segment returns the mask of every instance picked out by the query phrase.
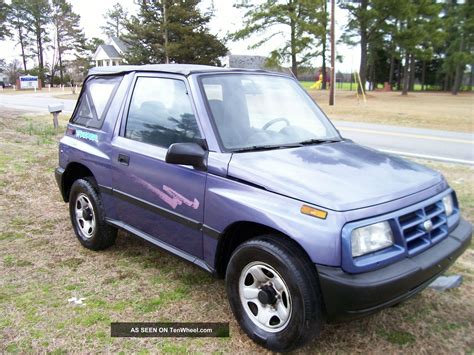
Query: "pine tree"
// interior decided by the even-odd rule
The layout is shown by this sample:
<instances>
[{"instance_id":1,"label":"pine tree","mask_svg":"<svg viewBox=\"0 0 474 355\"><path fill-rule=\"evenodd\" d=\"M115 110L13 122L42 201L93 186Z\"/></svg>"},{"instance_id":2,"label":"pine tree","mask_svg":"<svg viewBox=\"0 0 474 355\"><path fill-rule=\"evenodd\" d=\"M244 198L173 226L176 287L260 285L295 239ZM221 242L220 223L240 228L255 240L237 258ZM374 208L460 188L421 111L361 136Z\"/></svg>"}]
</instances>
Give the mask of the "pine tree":
<instances>
[{"instance_id":1,"label":"pine tree","mask_svg":"<svg viewBox=\"0 0 474 355\"><path fill-rule=\"evenodd\" d=\"M48 0L27 0L25 10L27 14L30 27L36 42L36 47L34 51L38 59L39 76L44 84L45 72L44 51L47 44L51 41L47 33L47 27L51 22L51 8Z\"/></svg>"},{"instance_id":2,"label":"pine tree","mask_svg":"<svg viewBox=\"0 0 474 355\"><path fill-rule=\"evenodd\" d=\"M126 61L131 64L158 63L187 63L215 65L219 64L219 58L227 53L227 48L216 36L211 34L207 26L211 18L211 13L201 13L198 7L200 0L172 0L150 1L143 0L139 5L139 12L128 21L126 27L128 33L124 37L124 41L130 46L125 56Z\"/></svg>"},{"instance_id":3,"label":"pine tree","mask_svg":"<svg viewBox=\"0 0 474 355\"><path fill-rule=\"evenodd\" d=\"M9 37L10 35L9 29L7 25L7 19L9 11L9 7L5 2L4 0L0 0L0 40L2 40L6 37Z\"/></svg>"},{"instance_id":4,"label":"pine tree","mask_svg":"<svg viewBox=\"0 0 474 355\"><path fill-rule=\"evenodd\" d=\"M128 22L128 14L126 10L122 6L120 3L115 3L112 8L107 11L103 17L106 21L105 25L100 27L104 34L109 37L115 37L122 38L126 23Z\"/></svg>"},{"instance_id":5,"label":"pine tree","mask_svg":"<svg viewBox=\"0 0 474 355\"><path fill-rule=\"evenodd\" d=\"M77 54L83 51L85 46L85 37L82 29L80 26L80 16L73 12L71 4L66 0L52 0L52 21L56 31L56 47L58 58L58 64L60 75L60 80L61 84L64 84L64 75L63 58L66 53L73 51ZM53 64L52 75L54 78L54 66Z\"/></svg>"},{"instance_id":6,"label":"pine tree","mask_svg":"<svg viewBox=\"0 0 474 355\"><path fill-rule=\"evenodd\" d=\"M421 59L423 61L430 60L435 50L445 38L440 30L439 14L442 7L431 0L401 0L403 11L398 11L398 18L401 24L395 37L397 43L404 56L404 66L402 92L405 95L414 88L416 65L416 61Z\"/></svg>"},{"instance_id":7,"label":"pine tree","mask_svg":"<svg viewBox=\"0 0 474 355\"><path fill-rule=\"evenodd\" d=\"M463 4L456 0L452 0L445 5L444 29L447 37L446 45L444 51L446 58L443 67L446 76L452 80L446 80L447 84L444 89L448 89L451 85L451 93L455 96L459 92L464 74L465 67L468 64L474 65L474 1L465 1Z\"/></svg>"},{"instance_id":8,"label":"pine tree","mask_svg":"<svg viewBox=\"0 0 474 355\"><path fill-rule=\"evenodd\" d=\"M348 10L350 15L349 20L345 27L345 32L343 36L343 41L350 45L360 43L360 50L361 48L359 73L362 86L364 88L367 78L367 73L368 55L370 47L375 48L379 47L373 44L380 40L381 29L385 26L387 21L400 5L398 0L362 0L358 1L341 1L341 8Z\"/></svg>"},{"instance_id":9,"label":"pine tree","mask_svg":"<svg viewBox=\"0 0 474 355\"><path fill-rule=\"evenodd\" d=\"M14 40L20 47L23 66L24 71L28 70L27 69L27 61L31 56L29 53L33 44L33 40L29 23L28 14L26 10L27 6L27 0L11 0L10 10L8 14L8 23L11 30L11 36Z\"/></svg>"},{"instance_id":10,"label":"pine tree","mask_svg":"<svg viewBox=\"0 0 474 355\"><path fill-rule=\"evenodd\" d=\"M248 0L241 0L234 5L237 9L245 9L243 28L230 35L233 40L241 40L246 39L256 34L263 34L264 38L248 48L256 48L266 43L276 36L282 36L288 38L281 47L272 51L270 60L274 63L278 57L282 61L290 60L293 74L297 76L298 66L306 63L321 53L318 46L325 40L327 19L324 0L288 0L284 1L274 0L268 0L257 6Z\"/></svg>"}]
</instances>

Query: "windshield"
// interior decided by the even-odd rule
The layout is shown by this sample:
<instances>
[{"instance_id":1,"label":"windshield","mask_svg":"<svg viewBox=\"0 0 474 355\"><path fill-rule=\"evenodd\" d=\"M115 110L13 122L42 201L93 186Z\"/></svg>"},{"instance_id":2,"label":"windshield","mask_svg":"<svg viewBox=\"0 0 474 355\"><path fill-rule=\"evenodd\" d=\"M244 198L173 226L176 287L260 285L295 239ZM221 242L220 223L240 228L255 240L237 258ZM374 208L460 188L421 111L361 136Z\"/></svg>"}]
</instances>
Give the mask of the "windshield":
<instances>
[{"instance_id":1,"label":"windshield","mask_svg":"<svg viewBox=\"0 0 474 355\"><path fill-rule=\"evenodd\" d=\"M266 148L273 148L336 140L340 140L339 134L317 106L294 80L280 76L260 74L218 74L201 77L202 83L209 107L223 145L228 150L238 150Z\"/></svg>"}]
</instances>

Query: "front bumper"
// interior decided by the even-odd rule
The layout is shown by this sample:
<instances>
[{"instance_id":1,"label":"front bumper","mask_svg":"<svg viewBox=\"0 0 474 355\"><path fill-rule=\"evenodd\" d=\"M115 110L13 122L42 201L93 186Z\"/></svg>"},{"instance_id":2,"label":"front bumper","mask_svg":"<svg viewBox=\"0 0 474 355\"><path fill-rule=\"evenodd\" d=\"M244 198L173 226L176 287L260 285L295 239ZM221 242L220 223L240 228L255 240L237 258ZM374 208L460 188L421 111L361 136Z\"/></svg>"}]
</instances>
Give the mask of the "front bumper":
<instances>
[{"instance_id":1,"label":"front bumper","mask_svg":"<svg viewBox=\"0 0 474 355\"><path fill-rule=\"evenodd\" d=\"M413 257L404 259L383 268L374 271L358 274L349 274L339 268L317 265L322 293L325 304L327 319L331 322L360 317L401 302L423 290L437 277L453 264L456 259L462 254L471 243L472 235L472 225L462 218L458 225L445 239L424 252Z\"/></svg>"}]
</instances>

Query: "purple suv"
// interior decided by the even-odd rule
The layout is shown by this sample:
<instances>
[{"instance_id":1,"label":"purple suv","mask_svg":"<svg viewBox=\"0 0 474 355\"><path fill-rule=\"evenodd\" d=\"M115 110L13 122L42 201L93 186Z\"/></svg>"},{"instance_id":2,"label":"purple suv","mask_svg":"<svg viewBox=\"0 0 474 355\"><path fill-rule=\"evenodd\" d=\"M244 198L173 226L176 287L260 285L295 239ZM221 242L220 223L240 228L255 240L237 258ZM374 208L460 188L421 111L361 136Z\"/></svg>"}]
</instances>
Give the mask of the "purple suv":
<instances>
[{"instance_id":1,"label":"purple suv","mask_svg":"<svg viewBox=\"0 0 474 355\"><path fill-rule=\"evenodd\" d=\"M64 201L69 203L71 222L82 246L95 250L107 248L114 243L119 227L224 278L230 305L240 325L253 340L271 350L284 351L299 347L318 334L323 322L357 317L397 304L419 292L449 267L471 243L472 226L461 217L455 193L439 173L419 165L363 147L343 138L320 109L294 79L278 73L189 65L144 65L94 68L85 80L80 97L59 147L59 165L56 176Z\"/></svg>"}]
</instances>

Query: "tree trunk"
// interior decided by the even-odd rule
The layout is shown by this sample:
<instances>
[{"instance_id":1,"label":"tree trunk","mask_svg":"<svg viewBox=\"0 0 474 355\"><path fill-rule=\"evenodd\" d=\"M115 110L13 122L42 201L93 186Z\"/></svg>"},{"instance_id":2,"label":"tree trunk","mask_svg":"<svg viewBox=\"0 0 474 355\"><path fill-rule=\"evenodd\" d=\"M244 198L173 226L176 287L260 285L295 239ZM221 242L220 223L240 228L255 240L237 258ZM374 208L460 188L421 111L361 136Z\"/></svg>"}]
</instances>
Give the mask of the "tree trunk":
<instances>
[{"instance_id":1,"label":"tree trunk","mask_svg":"<svg viewBox=\"0 0 474 355\"><path fill-rule=\"evenodd\" d=\"M449 72L448 71L445 75L444 79L443 90L444 91L448 91L451 73Z\"/></svg>"},{"instance_id":2,"label":"tree trunk","mask_svg":"<svg viewBox=\"0 0 474 355\"><path fill-rule=\"evenodd\" d=\"M42 34L41 29L42 28L38 27L36 33L37 41L38 59L38 63L40 74L40 78L43 84L44 84L44 64L43 51Z\"/></svg>"},{"instance_id":3,"label":"tree trunk","mask_svg":"<svg viewBox=\"0 0 474 355\"><path fill-rule=\"evenodd\" d=\"M359 73L360 77L361 84L365 91L366 76L367 56L367 40L368 42L367 33L367 25L365 19L360 19L359 23L360 29L360 41L361 53ZM366 13L368 6L368 0L361 0L361 5L360 5L362 13ZM362 88L358 87L358 91L360 95L362 92Z\"/></svg>"},{"instance_id":4,"label":"tree trunk","mask_svg":"<svg viewBox=\"0 0 474 355\"><path fill-rule=\"evenodd\" d=\"M471 69L470 73L469 86L470 87L469 90L471 91L473 90L474 80L474 64L471 64Z\"/></svg>"},{"instance_id":5,"label":"tree trunk","mask_svg":"<svg viewBox=\"0 0 474 355\"><path fill-rule=\"evenodd\" d=\"M401 60L402 59L398 60L397 69L397 90L399 91L401 88L401 81L402 77L401 73L402 67Z\"/></svg>"},{"instance_id":6,"label":"tree trunk","mask_svg":"<svg viewBox=\"0 0 474 355\"><path fill-rule=\"evenodd\" d=\"M376 90L377 88L377 84L375 68L375 59L372 60L371 73L371 80L372 90Z\"/></svg>"},{"instance_id":7,"label":"tree trunk","mask_svg":"<svg viewBox=\"0 0 474 355\"><path fill-rule=\"evenodd\" d=\"M295 22L293 18L291 18L290 21L290 32L291 30L290 36L291 58L291 62L292 72L295 77L298 78L297 68L296 47L296 26Z\"/></svg>"},{"instance_id":8,"label":"tree trunk","mask_svg":"<svg viewBox=\"0 0 474 355\"><path fill-rule=\"evenodd\" d=\"M361 84L365 91L366 75L367 55L367 40L366 35L363 36L361 36L361 51L360 66L359 70L360 80ZM361 94L363 89L359 87L358 90L359 94Z\"/></svg>"},{"instance_id":9,"label":"tree trunk","mask_svg":"<svg viewBox=\"0 0 474 355\"><path fill-rule=\"evenodd\" d=\"M403 76L403 86L402 95L406 95L408 94L409 84L409 71L408 71L410 63L410 54L407 52L405 55L404 73Z\"/></svg>"},{"instance_id":10,"label":"tree trunk","mask_svg":"<svg viewBox=\"0 0 474 355\"><path fill-rule=\"evenodd\" d=\"M465 67L464 63L461 64L461 63L456 66L454 81L451 92L453 95L457 95L460 89L460 88L462 81ZM461 34L460 44L459 48L460 52L463 52L464 46L463 36Z\"/></svg>"},{"instance_id":11,"label":"tree trunk","mask_svg":"<svg viewBox=\"0 0 474 355\"><path fill-rule=\"evenodd\" d=\"M322 90L326 90L327 88L327 75L326 70L327 72L326 61L326 53L325 55L326 47L326 40L324 37L323 45L322 64L322 84L321 88ZM319 78L318 79L319 81Z\"/></svg>"},{"instance_id":12,"label":"tree trunk","mask_svg":"<svg viewBox=\"0 0 474 355\"><path fill-rule=\"evenodd\" d=\"M395 68L395 56L393 52L392 53L390 63L390 68L389 73L388 82L390 86L391 90L393 90L392 85L393 87L394 66Z\"/></svg>"},{"instance_id":13,"label":"tree trunk","mask_svg":"<svg viewBox=\"0 0 474 355\"><path fill-rule=\"evenodd\" d=\"M62 58L62 54L60 49L58 47L58 58L59 64L60 78L60 82L62 86L64 83L63 71Z\"/></svg>"},{"instance_id":14,"label":"tree trunk","mask_svg":"<svg viewBox=\"0 0 474 355\"><path fill-rule=\"evenodd\" d=\"M465 65L461 65L461 64L456 67L455 78L454 76L454 81L451 92L453 95L457 95L460 89L463 77Z\"/></svg>"},{"instance_id":15,"label":"tree trunk","mask_svg":"<svg viewBox=\"0 0 474 355\"><path fill-rule=\"evenodd\" d=\"M369 84L368 83L368 87L367 91L369 91L373 90L372 72L372 65L369 63L367 66L366 70L367 72L366 76L366 80Z\"/></svg>"},{"instance_id":16,"label":"tree trunk","mask_svg":"<svg viewBox=\"0 0 474 355\"><path fill-rule=\"evenodd\" d=\"M393 79L395 67L395 57L396 45L394 44L394 40L392 35L391 42L391 50L390 67L389 71L388 82L390 86L390 89L392 92L393 88ZM398 20L396 20L395 24L395 28L398 28Z\"/></svg>"},{"instance_id":17,"label":"tree trunk","mask_svg":"<svg viewBox=\"0 0 474 355\"><path fill-rule=\"evenodd\" d=\"M166 1L163 1L163 12L164 32L164 45L165 63L168 64L169 62L168 42L168 29L167 16L167 12Z\"/></svg>"},{"instance_id":18,"label":"tree trunk","mask_svg":"<svg viewBox=\"0 0 474 355\"><path fill-rule=\"evenodd\" d=\"M425 87L426 73L426 62L427 61L423 60L422 64L422 68L421 85L421 91L425 91Z\"/></svg>"},{"instance_id":19,"label":"tree trunk","mask_svg":"<svg viewBox=\"0 0 474 355\"><path fill-rule=\"evenodd\" d=\"M323 24L324 28L322 40L322 84L321 89L326 91L327 87L327 75L326 71L327 71L326 64L326 60L327 38L327 1L324 1L324 20ZM319 76L318 79L319 81Z\"/></svg>"},{"instance_id":20,"label":"tree trunk","mask_svg":"<svg viewBox=\"0 0 474 355\"><path fill-rule=\"evenodd\" d=\"M27 69L26 66L26 61L25 48L23 35L21 26L19 26L18 29L18 37L21 50L21 53L23 65L23 66L25 73Z\"/></svg>"},{"instance_id":21,"label":"tree trunk","mask_svg":"<svg viewBox=\"0 0 474 355\"><path fill-rule=\"evenodd\" d=\"M58 53L58 57L60 76L60 82L62 86L64 84L62 60L62 59L61 40L59 35L57 35L57 41ZM54 77L51 79L54 80ZM54 66L54 63L53 64Z\"/></svg>"},{"instance_id":22,"label":"tree trunk","mask_svg":"<svg viewBox=\"0 0 474 355\"><path fill-rule=\"evenodd\" d=\"M415 80L416 68L416 60L414 55L413 53L410 57L410 64L409 83L409 91L414 91Z\"/></svg>"}]
</instances>

